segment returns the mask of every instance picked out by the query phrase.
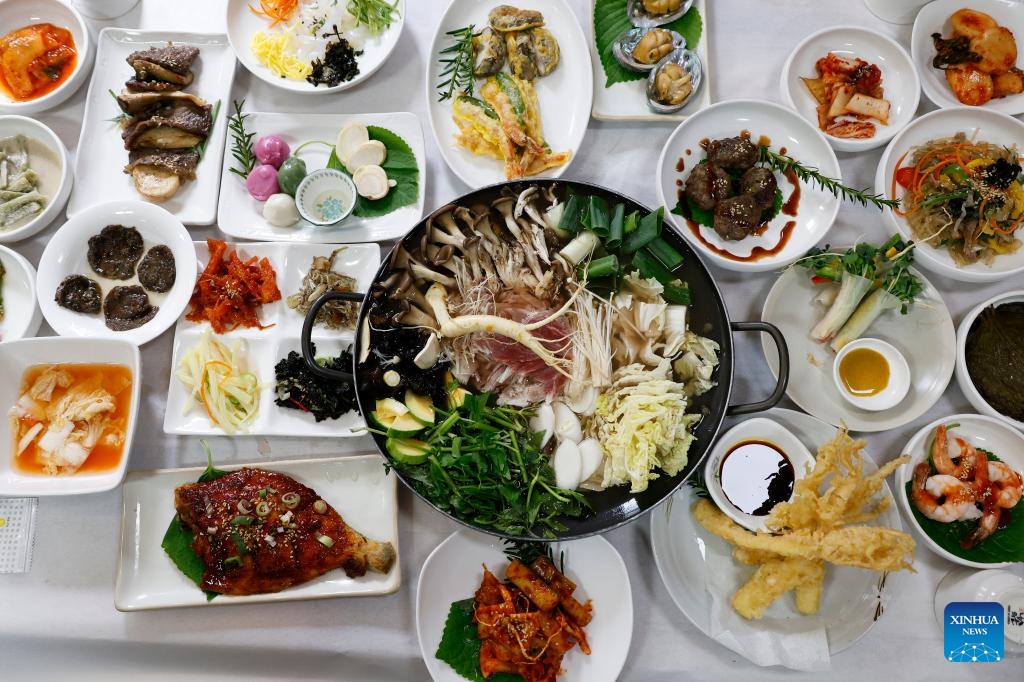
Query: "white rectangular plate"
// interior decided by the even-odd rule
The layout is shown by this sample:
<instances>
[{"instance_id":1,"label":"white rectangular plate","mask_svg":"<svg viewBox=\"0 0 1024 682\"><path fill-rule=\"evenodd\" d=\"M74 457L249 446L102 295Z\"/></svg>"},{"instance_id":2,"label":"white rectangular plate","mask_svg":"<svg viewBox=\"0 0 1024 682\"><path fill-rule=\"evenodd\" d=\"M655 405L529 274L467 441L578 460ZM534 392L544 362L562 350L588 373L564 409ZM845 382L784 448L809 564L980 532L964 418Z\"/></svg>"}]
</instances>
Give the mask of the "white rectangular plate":
<instances>
[{"instance_id":1,"label":"white rectangular plate","mask_svg":"<svg viewBox=\"0 0 1024 682\"><path fill-rule=\"evenodd\" d=\"M174 515L174 488L196 481L205 468L165 469L129 473L124 483L120 554L115 590L115 608L128 611L193 606L212 606L325 598L330 597L390 594L398 590L401 576L398 553L397 508L395 474L384 471L383 460L379 455L363 455L320 460L289 461L248 465L286 474L313 489L340 514L348 525L372 540L391 542L396 552L396 561L388 574L371 572L359 578L349 578L342 569L330 571L309 582L275 593L244 596L219 596L209 602L204 592L178 570L160 545ZM236 469L244 465L217 468Z\"/></svg>"},{"instance_id":2,"label":"white rectangular plate","mask_svg":"<svg viewBox=\"0 0 1024 682\"><path fill-rule=\"evenodd\" d=\"M284 139L293 151L304 142L315 140L327 142L331 145L310 144L298 155L306 164L307 172L325 167L339 131L348 123L357 122L387 129L403 138L415 155L419 172L419 195L415 203L376 218L362 218L353 215L334 226L315 226L303 219L292 227L275 227L266 221L262 214L263 203L256 200L246 190L243 179L229 170L235 163L228 149L224 156L218 214L218 227L225 233L234 237L255 240L318 243L343 243L381 241L402 236L420 220L423 212L426 181L425 153L422 128L416 115L405 112L368 114L306 114L248 113L245 120L246 130L254 134L253 143L263 135L274 134Z\"/></svg>"},{"instance_id":3,"label":"white rectangular plate","mask_svg":"<svg viewBox=\"0 0 1024 682\"><path fill-rule=\"evenodd\" d=\"M259 414L247 433L234 435L259 435L333 437L357 436L362 433L352 431L365 425L363 419L354 411L342 415L339 419L316 422L311 414L299 410L280 407L274 404L275 392L274 366L292 350L301 352L299 341L303 315L287 306L286 298L300 289L302 279L315 255L329 256L338 244L229 243L229 248L236 249L242 259L267 257L277 275L277 283L282 295L282 300L261 306L259 317L262 325L274 325L264 329L238 329L215 337L229 348L239 341L247 360L247 368L256 373L261 385ZM171 369L164 421L164 432L170 434L209 435L225 435L221 428L212 424L201 405L194 405L186 412L189 391L175 375L183 352L198 342L210 325L206 322L198 323L185 319L187 308L176 324ZM356 291L366 292L372 282L380 262L380 250L378 244L350 244L336 258L334 268L337 272L351 276L356 280ZM318 356L336 356L354 342L354 330L332 330L316 326L312 336ZM209 254L206 242L195 242L200 271L205 268Z\"/></svg>"},{"instance_id":4,"label":"white rectangular plate","mask_svg":"<svg viewBox=\"0 0 1024 682\"><path fill-rule=\"evenodd\" d=\"M592 112L594 119L620 121L681 121L711 104L708 31L710 25L706 0L696 0L693 6L699 12L702 23L701 37L695 50L703 65L703 79L698 91L690 102L675 114L654 114L648 106L646 96L646 79L623 83L617 83L610 87L605 87L606 77L597 50L593 20L595 0L591 0L589 19L587 23L594 75L594 94Z\"/></svg>"},{"instance_id":5,"label":"white rectangular plate","mask_svg":"<svg viewBox=\"0 0 1024 682\"><path fill-rule=\"evenodd\" d=\"M224 34L129 30L107 27L100 32L95 65L91 77L75 165L75 183L67 209L67 217L73 217L91 204L116 200L145 201L136 190L130 176L122 172L130 153L124 148L119 125L113 120L122 112L108 91L120 94L134 70L124 60L133 52L155 46L165 46L168 41L196 46L201 51L193 66L195 80L183 90L201 97L214 107L220 100L220 110L214 121L204 156L196 168L196 179L183 182L177 194L160 205L188 225L211 225L216 217L219 176L226 134L226 117L231 105L230 93L235 67L235 56Z\"/></svg>"}]
</instances>

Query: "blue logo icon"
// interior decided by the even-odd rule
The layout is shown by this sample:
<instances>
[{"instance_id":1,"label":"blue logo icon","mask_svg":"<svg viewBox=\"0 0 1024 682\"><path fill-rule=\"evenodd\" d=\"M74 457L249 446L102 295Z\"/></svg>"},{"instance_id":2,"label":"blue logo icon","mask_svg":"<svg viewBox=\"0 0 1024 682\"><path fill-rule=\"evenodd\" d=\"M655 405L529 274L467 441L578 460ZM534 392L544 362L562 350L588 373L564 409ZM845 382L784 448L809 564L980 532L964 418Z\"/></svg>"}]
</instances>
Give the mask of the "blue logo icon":
<instances>
[{"instance_id":1,"label":"blue logo icon","mask_svg":"<svg viewBox=\"0 0 1024 682\"><path fill-rule=\"evenodd\" d=\"M1004 613L1002 605L996 602L951 602L944 609L944 636L945 654L948 661L955 662L997 662L1002 660L1004 651Z\"/></svg>"}]
</instances>

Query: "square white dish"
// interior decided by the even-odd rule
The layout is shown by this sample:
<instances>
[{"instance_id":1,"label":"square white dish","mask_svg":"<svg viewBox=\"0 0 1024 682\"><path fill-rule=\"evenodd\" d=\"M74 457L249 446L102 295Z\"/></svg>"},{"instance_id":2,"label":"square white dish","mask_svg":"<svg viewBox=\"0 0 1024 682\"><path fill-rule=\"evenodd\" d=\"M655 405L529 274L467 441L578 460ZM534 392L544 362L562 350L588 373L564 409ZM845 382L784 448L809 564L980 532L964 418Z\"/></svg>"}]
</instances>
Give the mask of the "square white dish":
<instances>
[{"instance_id":1,"label":"square white dish","mask_svg":"<svg viewBox=\"0 0 1024 682\"><path fill-rule=\"evenodd\" d=\"M57 337L19 339L0 344L0 410L3 416L0 420L0 495L21 497L94 493L111 490L120 484L125 475L138 416L142 379L140 354L138 347L125 340ZM15 445L7 412L17 401L24 372L35 365L61 363L122 365L130 369L132 377L131 395L123 449L117 468L101 471L80 471L73 474L54 476L19 471L15 468L13 452Z\"/></svg>"},{"instance_id":2,"label":"square white dish","mask_svg":"<svg viewBox=\"0 0 1024 682\"><path fill-rule=\"evenodd\" d=\"M594 16L595 0L589 2L590 13L586 20L594 81L594 91L592 115L595 119L615 121L680 121L711 104L711 79L708 35L710 24L706 0L695 0L692 6L700 15L702 26L701 35L695 50L702 64L703 76L701 85L690 101L680 111L670 114L655 114L648 106L646 96L646 73L643 80L615 84L605 88L606 76L598 52L595 35Z\"/></svg>"},{"instance_id":3,"label":"square white dish","mask_svg":"<svg viewBox=\"0 0 1024 682\"><path fill-rule=\"evenodd\" d=\"M419 221L423 212L426 182L426 162L422 126L414 114L406 112L369 114L312 114L246 113L245 123L247 131L254 133L253 143L263 135L274 134L284 138L293 152L298 145L311 140L327 141L331 146L316 144L302 150L299 157L305 162L309 171L325 167L339 131L348 123L356 122L385 128L400 136L408 144L416 158L419 172L419 196L415 203L376 218L364 218L353 215L336 225L317 227L302 218L292 227L273 227L262 215L263 203L256 200L246 190L244 180L230 171L235 161L228 152L224 154L218 210L218 227L232 237L256 240L317 243L341 243L378 241L399 238Z\"/></svg>"},{"instance_id":4,"label":"square white dish","mask_svg":"<svg viewBox=\"0 0 1024 682\"><path fill-rule=\"evenodd\" d=\"M109 91L119 94L134 71L124 60L134 51L165 45L168 41L193 45L201 50L193 66L195 80L183 90L201 97L214 107L220 100L220 110L214 120L204 155L196 169L196 179L183 182L180 191L160 205L188 225L211 225L216 217L219 176L227 128L225 121L231 102L231 88L235 67L235 56L224 34L132 30L108 27L100 32L95 66L91 77L75 164L75 184L67 209L67 217L73 217L92 204L102 201L123 200L143 200L123 168L128 162L128 151L124 148L118 123L114 119L122 113Z\"/></svg>"},{"instance_id":5,"label":"square white dish","mask_svg":"<svg viewBox=\"0 0 1024 682\"><path fill-rule=\"evenodd\" d=\"M248 431L237 435L257 435L333 437L359 436L362 431L352 431L364 426L363 418L353 411L342 415L339 419L316 422L311 414L275 405L274 365L292 350L301 352L299 340L303 315L287 306L285 299L300 289L302 279L315 255L327 256L340 245L325 244L252 243L228 243L229 249L236 249L243 260L254 256L268 259L277 274L277 283L282 295L282 300L261 306L259 318L262 325L274 325L264 329L237 329L214 337L229 348L240 341L247 360L247 367L259 377L261 389L259 413ZM195 323L186 319L187 309L176 325L164 423L164 433L183 435L226 435L222 429L212 424L201 406L195 405L186 413L189 391L175 375L183 352L199 341L204 331L211 329L208 322ZM350 244L335 259L334 270L356 279L356 291L367 292L379 266L381 250L377 244ZM316 326L312 335L318 355L336 355L354 343L354 330L332 330ZM209 254L207 242L195 242L200 271L205 268Z\"/></svg>"},{"instance_id":6,"label":"square white dish","mask_svg":"<svg viewBox=\"0 0 1024 682\"><path fill-rule=\"evenodd\" d=\"M249 464L285 474L312 488L342 516L347 524L370 539L392 543L396 552L395 564L387 574L371 572L359 578L349 578L342 569L330 571L309 582L275 593L244 596L219 596L209 602L204 592L177 568L161 546L166 531L175 514L174 487L196 481L203 472L203 467L132 472L124 482L120 550L114 600L117 610L129 611L194 606L212 606L301 600L333 597L391 594L399 589L401 577L398 549L396 484L394 474L384 470L380 455L362 455L319 460L306 460ZM234 469L247 465L233 465L225 468Z\"/></svg>"}]
</instances>

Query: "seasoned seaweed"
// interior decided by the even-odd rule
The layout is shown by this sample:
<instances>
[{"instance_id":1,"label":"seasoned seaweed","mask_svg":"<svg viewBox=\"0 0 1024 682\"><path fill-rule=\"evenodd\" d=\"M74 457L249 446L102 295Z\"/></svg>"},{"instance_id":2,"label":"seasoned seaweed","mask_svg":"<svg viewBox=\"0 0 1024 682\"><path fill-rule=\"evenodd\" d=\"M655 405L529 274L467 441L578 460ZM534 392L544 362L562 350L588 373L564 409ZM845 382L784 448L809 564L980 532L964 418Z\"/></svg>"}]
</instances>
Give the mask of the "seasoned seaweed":
<instances>
[{"instance_id":1,"label":"seasoned seaweed","mask_svg":"<svg viewBox=\"0 0 1024 682\"><path fill-rule=\"evenodd\" d=\"M1024 347L1019 340L1024 337L1024 302L1013 302L987 308L980 313L969 330L965 346L965 359L968 372L975 386L986 402L999 412L1014 419L1024 421Z\"/></svg>"},{"instance_id":2,"label":"seasoned seaweed","mask_svg":"<svg viewBox=\"0 0 1024 682\"><path fill-rule=\"evenodd\" d=\"M353 383L349 381L335 381L319 377L310 371L301 354L292 350L286 358L279 361L275 366L276 388L275 404L282 407L297 409L311 413L317 422L329 419L336 419L346 412L353 411L359 412ZM341 371L351 372L353 360L350 350L344 350L338 357L317 358L317 362L326 368Z\"/></svg>"}]
</instances>

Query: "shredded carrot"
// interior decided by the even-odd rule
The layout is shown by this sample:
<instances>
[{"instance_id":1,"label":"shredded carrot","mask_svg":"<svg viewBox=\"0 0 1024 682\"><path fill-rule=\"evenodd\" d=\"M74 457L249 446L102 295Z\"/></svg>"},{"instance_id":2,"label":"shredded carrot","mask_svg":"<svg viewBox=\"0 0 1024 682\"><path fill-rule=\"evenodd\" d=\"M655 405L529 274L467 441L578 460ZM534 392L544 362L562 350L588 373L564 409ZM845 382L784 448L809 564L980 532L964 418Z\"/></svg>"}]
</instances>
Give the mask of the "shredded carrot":
<instances>
[{"instance_id":1,"label":"shredded carrot","mask_svg":"<svg viewBox=\"0 0 1024 682\"><path fill-rule=\"evenodd\" d=\"M298 0L260 0L261 10L249 5L249 9L255 14L259 16L263 16L271 20L270 26L273 27L282 22L288 21L298 6Z\"/></svg>"}]
</instances>

